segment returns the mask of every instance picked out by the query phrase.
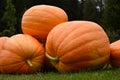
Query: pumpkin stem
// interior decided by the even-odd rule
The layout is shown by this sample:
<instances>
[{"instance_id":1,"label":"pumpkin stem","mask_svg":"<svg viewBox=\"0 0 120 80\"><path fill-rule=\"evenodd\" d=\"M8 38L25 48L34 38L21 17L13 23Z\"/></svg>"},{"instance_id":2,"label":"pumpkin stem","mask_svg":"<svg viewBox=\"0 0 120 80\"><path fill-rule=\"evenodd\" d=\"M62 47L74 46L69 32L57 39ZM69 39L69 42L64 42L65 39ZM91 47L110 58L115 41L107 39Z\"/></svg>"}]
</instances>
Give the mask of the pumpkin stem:
<instances>
[{"instance_id":1,"label":"pumpkin stem","mask_svg":"<svg viewBox=\"0 0 120 80\"><path fill-rule=\"evenodd\" d=\"M55 58L47 54L47 51L45 55L49 60L50 60L54 62L58 62L59 60L58 56L57 58L56 56Z\"/></svg>"},{"instance_id":2,"label":"pumpkin stem","mask_svg":"<svg viewBox=\"0 0 120 80\"><path fill-rule=\"evenodd\" d=\"M28 60L26 61L29 66L32 67L33 67L33 65L30 60Z\"/></svg>"}]
</instances>

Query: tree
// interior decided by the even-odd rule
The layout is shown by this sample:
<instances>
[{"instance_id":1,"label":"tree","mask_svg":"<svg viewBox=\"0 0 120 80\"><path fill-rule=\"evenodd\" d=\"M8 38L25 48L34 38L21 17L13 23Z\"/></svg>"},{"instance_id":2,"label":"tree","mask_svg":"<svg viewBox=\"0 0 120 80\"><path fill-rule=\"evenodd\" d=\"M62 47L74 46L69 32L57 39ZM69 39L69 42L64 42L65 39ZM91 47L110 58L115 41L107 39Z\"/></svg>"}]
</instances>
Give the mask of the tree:
<instances>
[{"instance_id":1,"label":"tree","mask_svg":"<svg viewBox=\"0 0 120 80\"><path fill-rule=\"evenodd\" d=\"M69 5L70 3L69 10L69 14L68 12L69 18L69 20L81 20L83 18L82 7L82 3L78 3L80 2L77 0L69 0Z\"/></svg>"},{"instance_id":2,"label":"tree","mask_svg":"<svg viewBox=\"0 0 120 80\"><path fill-rule=\"evenodd\" d=\"M28 0L13 0L13 3L15 7L16 11L15 15L17 19L17 22L15 26L16 26L16 35L18 33L22 33L21 24L22 17L26 9L28 9L28 7L29 3L28 2L27 4Z\"/></svg>"},{"instance_id":3,"label":"tree","mask_svg":"<svg viewBox=\"0 0 120 80\"><path fill-rule=\"evenodd\" d=\"M1 33L4 29L3 25L4 25L1 20L2 17L5 11L6 0L0 0L0 31Z\"/></svg>"},{"instance_id":4,"label":"tree","mask_svg":"<svg viewBox=\"0 0 120 80\"><path fill-rule=\"evenodd\" d=\"M120 24L119 26L120 20L120 0L107 0L105 7L104 14L103 13L104 21L104 26L107 28L111 28L115 30L116 31L120 30ZM120 32L119 31L119 33L120 33Z\"/></svg>"},{"instance_id":5,"label":"tree","mask_svg":"<svg viewBox=\"0 0 120 80\"><path fill-rule=\"evenodd\" d=\"M7 35L4 36L12 36L13 34L15 34L15 25L17 22L16 22L16 19L17 19L15 15L15 12L16 12L14 5L13 5L11 0L7 0L5 11L6 10L1 20L5 24L4 27L6 27L5 30L3 30L3 33L5 32L5 34L7 34ZM7 32L9 32L7 33ZM8 34L9 33L9 34Z\"/></svg>"},{"instance_id":6,"label":"tree","mask_svg":"<svg viewBox=\"0 0 120 80\"><path fill-rule=\"evenodd\" d=\"M111 42L118 40L120 37L120 24L119 26L120 20L120 0L106 0L105 9L104 8L103 19L103 24L104 28L108 35L108 37L109 37Z\"/></svg>"},{"instance_id":7,"label":"tree","mask_svg":"<svg viewBox=\"0 0 120 80\"><path fill-rule=\"evenodd\" d=\"M96 1L94 0L86 0L84 1L83 12L83 18L84 20L93 21L99 23L100 18L99 17L99 10L97 8Z\"/></svg>"}]
</instances>

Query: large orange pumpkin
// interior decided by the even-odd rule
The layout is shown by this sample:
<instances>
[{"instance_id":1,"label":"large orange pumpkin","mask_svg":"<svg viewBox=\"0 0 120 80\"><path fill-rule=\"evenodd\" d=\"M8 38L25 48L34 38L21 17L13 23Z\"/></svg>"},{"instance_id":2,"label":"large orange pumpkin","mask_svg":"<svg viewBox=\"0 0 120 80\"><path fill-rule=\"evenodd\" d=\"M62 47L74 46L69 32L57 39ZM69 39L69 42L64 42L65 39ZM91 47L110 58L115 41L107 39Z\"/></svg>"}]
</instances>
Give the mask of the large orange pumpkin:
<instances>
[{"instance_id":1,"label":"large orange pumpkin","mask_svg":"<svg viewBox=\"0 0 120 80\"><path fill-rule=\"evenodd\" d=\"M54 28L52 29L48 35L46 43L46 55L48 58L58 71L63 72L71 72L80 71L96 69L104 67L105 65L109 63L110 51L110 45L108 37L102 28L97 24L93 22L87 21L72 21L68 22L62 23L58 25Z\"/></svg>"},{"instance_id":2,"label":"large orange pumpkin","mask_svg":"<svg viewBox=\"0 0 120 80\"><path fill-rule=\"evenodd\" d=\"M3 73L31 73L41 69L42 68L45 55L44 53L44 49L41 43L39 43L36 39L29 35L25 34L17 34L7 39L4 43L2 47L2 50L0 50L0 72Z\"/></svg>"},{"instance_id":3,"label":"large orange pumpkin","mask_svg":"<svg viewBox=\"0 0 120 80\"><path fill-rule=\"evenodd\" d=\"M60 23L68 21L68 17L64 10L58 7L47 5L38 5L34 6L25 11L25 13L23 15L22 20L22 24L21 22L22 26L22 29L23 33L29 34L33 36L42 42L45 42L46 41L46 37L47 37L49 31L55 26Z\"/></svg>"},{"instance_id":4,"label":"large orange pumpkin","mask_svg":"<svg viewBox=\"0 0 120 80\"><path fill-rule=\"evenodd\" d=\"M110 59L111 57L110 61L111 59L111 65L114 67L120 67L120 40L118 40L116 41L111 43L110 46Z\"/></svg>"}]
</instances>

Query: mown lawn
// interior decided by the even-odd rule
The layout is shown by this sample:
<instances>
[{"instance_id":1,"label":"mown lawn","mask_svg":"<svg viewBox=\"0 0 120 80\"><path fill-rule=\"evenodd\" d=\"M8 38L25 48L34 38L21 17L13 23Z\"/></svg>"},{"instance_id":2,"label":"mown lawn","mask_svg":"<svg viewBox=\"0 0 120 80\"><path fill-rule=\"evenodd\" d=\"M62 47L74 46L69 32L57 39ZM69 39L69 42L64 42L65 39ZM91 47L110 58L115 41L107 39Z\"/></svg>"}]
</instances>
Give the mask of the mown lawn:
<instances>
[{"instance_id":1,"label":"mown lawn","mask_svg":"<svg viewBox=\"0 0 120 80\"><path fill-rule=\"evenodd\" d=\"M115 69L111 68L109 69L100 70L92 71L85 72L73 73L64 73L64 74L52 71L46 72L39 72L32 74L24 74L20 75L6 74L0 74L0 80L120 80L120 69Z\"/></svg>"}]
</instances>

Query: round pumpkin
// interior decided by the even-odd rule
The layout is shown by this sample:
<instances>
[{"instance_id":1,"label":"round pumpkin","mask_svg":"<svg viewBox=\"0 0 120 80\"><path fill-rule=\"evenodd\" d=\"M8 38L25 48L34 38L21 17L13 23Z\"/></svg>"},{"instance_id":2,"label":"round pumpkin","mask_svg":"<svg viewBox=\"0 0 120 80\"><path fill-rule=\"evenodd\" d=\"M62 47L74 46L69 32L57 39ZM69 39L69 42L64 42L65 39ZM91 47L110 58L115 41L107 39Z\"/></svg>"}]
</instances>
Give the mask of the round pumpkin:
<instances>
[{"instance_id":1,"label":"round pumpkin","mask_svg":"<svg viewBox=\"0 0 120 80\"><path fill-rule=\"evenodd\" d=\"M2 47L2 50L0 50L0 72L3 73L18 73L16 74L25 73L31 73L37 71L41 69L43 65L45 55L44 50L44 49L41 43L31 36L26 34L17 34L11 37L6 40Z\"/></svg>"},{"instance_id":2,"label":"round pumpkin","mask_svg":"<svg viewBox=\"0 0 120 80\"><path fill-rule=\"evenodd\" d=\"M68 21L68 17L64 10L58 7L49 5L37 5L35 6L34 6L25 11L24 15L23 13L22 21L21 26L22 24L22 29L23 33L29 34L36 38L40 41L44 43L45 43L46 39L47 36L50 30L55 26L60 23Z\"/></svg>"},{"instance_id":3,"label":"round pumpkin","mask_svg":"<svg viewBox=\"0 0 120 80\"><path fill-rule=\"evenodd\" d=\"M111 62L111 64L114 68L115 67L119 68L120 66L120 40L118 40L116 41L111 43L110 46L110 56L111 60L110 58Z\"/></svg>"},{"instance_id":4,"label":"round pumpkin","mask_svg":"<svg viewBox=\"0 0 120 80\"><path fill-rule=\"evenodd\" d=\"M109 63L110 51L110 44L108 36L106 34L102 28L102 27L97 24L93 22L87 21L71 21L69 22L65 22L58 25L54 28L52 29L48 35L46 43L46 56L51 62L56 69L60 72L72 72L88 70L97 69L102 68Z\"/></svg>"}]
</instances>

